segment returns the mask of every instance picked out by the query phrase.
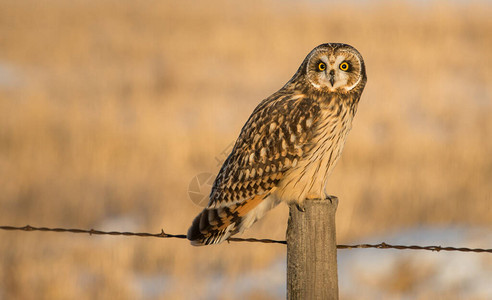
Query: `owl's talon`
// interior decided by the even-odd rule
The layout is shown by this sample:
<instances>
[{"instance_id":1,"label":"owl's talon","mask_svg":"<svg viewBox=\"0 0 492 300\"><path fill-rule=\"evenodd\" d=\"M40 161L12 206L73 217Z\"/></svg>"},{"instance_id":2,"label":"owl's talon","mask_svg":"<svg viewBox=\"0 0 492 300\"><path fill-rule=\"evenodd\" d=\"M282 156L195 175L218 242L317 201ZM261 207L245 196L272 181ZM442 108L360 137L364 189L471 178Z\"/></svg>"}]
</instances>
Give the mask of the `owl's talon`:
<instances>
[{"instance_id":1,"label":"owl's talon","mask_svg":"<svg viewBox=\"0 0 492 300\"><path fill-rule=\"evenodd\" d=\"M333 202L338 202L338 197L333 195L327 195L326 193L325 198L325 199L330 201L331 204L335 203Z\"/></svg>"},{"instance_id":2,"label":"owl's talon","mask_svg":"<svg viewBox=\"0 0 492 300\"><path fill-rule=\"evenodd\" d=\"M298 211L303 212L305 212L305 208L304 205L300 204L296 204L296 209L297 207Z\"/></svg>"}]
</instances>

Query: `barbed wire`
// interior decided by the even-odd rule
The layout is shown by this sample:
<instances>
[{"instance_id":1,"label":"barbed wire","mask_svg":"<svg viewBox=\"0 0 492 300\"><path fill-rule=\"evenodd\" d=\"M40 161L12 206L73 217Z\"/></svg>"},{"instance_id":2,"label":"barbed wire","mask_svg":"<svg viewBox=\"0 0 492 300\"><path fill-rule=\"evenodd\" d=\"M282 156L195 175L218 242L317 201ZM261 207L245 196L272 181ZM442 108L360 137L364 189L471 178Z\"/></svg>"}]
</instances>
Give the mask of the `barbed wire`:
<instances>
[{"instance_id":1,"label":"barbed wire","mask_svg":"<svg viewBox=\"0 0 492 300\"><path fill-rule=\"evenodd\" d=\"M62 232L97 235L130 236L164 238L169 238L186 239L186 235L182 234L173 234L165 233L162 228L160 233L133 232L105 231L92 229L86 230L87 229L67 228L59 228L37 227L27 225L22 227L10 226L0 226L0 230L11 231L26 231L31 232L35 231L52 232ZM337 249L357 249L366 248L385 249L408 250L444 251L475 252L476 253L492 253L492 249L457 247L428 246L406 245L393 245L384 242L377 244L369 244L337 245ZM229 238L227 242L254 242L270 244L288 244L285 240L262 239L252 238Z\"/></svg>"}]
</instances>

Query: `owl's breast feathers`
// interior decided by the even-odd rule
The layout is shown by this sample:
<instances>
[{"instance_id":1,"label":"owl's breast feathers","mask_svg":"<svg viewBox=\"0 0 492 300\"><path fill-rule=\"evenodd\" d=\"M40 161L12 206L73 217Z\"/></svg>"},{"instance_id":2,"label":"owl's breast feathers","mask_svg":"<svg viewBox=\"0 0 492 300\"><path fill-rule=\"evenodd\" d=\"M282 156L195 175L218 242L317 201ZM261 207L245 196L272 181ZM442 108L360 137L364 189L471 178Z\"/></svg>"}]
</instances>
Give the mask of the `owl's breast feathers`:
<instances>
[{"instance_id":1,"label":"owl's breast feathers","mask_svg":"<svg viewBox=\"0 0 492 300\"><path fill-rule=\"evenodd\" d=\"M188 232L188 237L194 245L203 245L221 242L230 236L250 226L267 211L283 200L278 197L284 178L302 165L304 169L306 160L310 160L323 132L327 130L335 130L332 125L344 114L349 113L342 107L353 107L354 98L340 99L336 97L309 97L302 93L284 88L259 104L243 127L231 153L224 163L213 185L208 206L196 217ZM321 119L331 118L329 127L326 121Z\"/></svg>"}]
</instances>

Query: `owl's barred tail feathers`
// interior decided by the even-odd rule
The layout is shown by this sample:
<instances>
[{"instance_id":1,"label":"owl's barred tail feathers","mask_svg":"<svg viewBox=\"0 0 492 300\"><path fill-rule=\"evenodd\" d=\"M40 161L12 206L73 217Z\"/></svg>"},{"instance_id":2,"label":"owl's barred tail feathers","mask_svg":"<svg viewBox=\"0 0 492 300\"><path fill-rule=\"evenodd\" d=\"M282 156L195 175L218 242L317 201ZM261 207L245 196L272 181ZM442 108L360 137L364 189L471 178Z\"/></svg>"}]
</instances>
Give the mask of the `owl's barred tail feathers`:
<instances>
[{"instance_id":1,"label":"owl's barred tail feathers","mask_svg":"<svg viewBox=\"0 0 492 300\"><path fill-rule=\"evenodd\" d=\"M213 208L205 208L194 220L188 231L187 236L193 246L197 246L213 244L217 244L222 242L231 236L249 227L257 220L262 217L264 213L276 205L272 198L258 195L246 201L228 206Z\"/></svg>"},{"instance_id":2,"label":"owl's barred tail feathers","mask_svg":"<svg viewBox=\"0 0 492 300\"><path fill-rule=\"evenodd\" d=\"M237 233L236 225L236 221L223 222L219 215L218 209L211 209L205 208L194 220L187 233L187 237L191 242L192 245L197 246L213 244L219 243L228 238L232 234Z\"/></svg>"}]
</instances>

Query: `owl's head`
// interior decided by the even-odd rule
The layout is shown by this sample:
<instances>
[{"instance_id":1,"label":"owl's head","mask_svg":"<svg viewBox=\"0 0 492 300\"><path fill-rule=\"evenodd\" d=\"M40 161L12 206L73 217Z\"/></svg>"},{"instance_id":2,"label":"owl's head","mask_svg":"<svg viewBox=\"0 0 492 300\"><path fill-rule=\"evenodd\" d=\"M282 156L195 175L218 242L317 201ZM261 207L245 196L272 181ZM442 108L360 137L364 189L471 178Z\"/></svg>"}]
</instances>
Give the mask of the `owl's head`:
<instances>
[{"instance_id":1,"label":"owl's head","mask_svg":"<svg viewBox=\"0 0 492 300\"><path fill-rule=\"evenodd\" d=\"M350 45L337 43L326 43L318 46L310 52L304 61L299 70L305 76L305 80L316 90L323 92L334 92L345 93L353 91L357 92L361 92L364 87L367 80L364 62L362 57L358 51Z\"/></svg>"}]
</instances>

